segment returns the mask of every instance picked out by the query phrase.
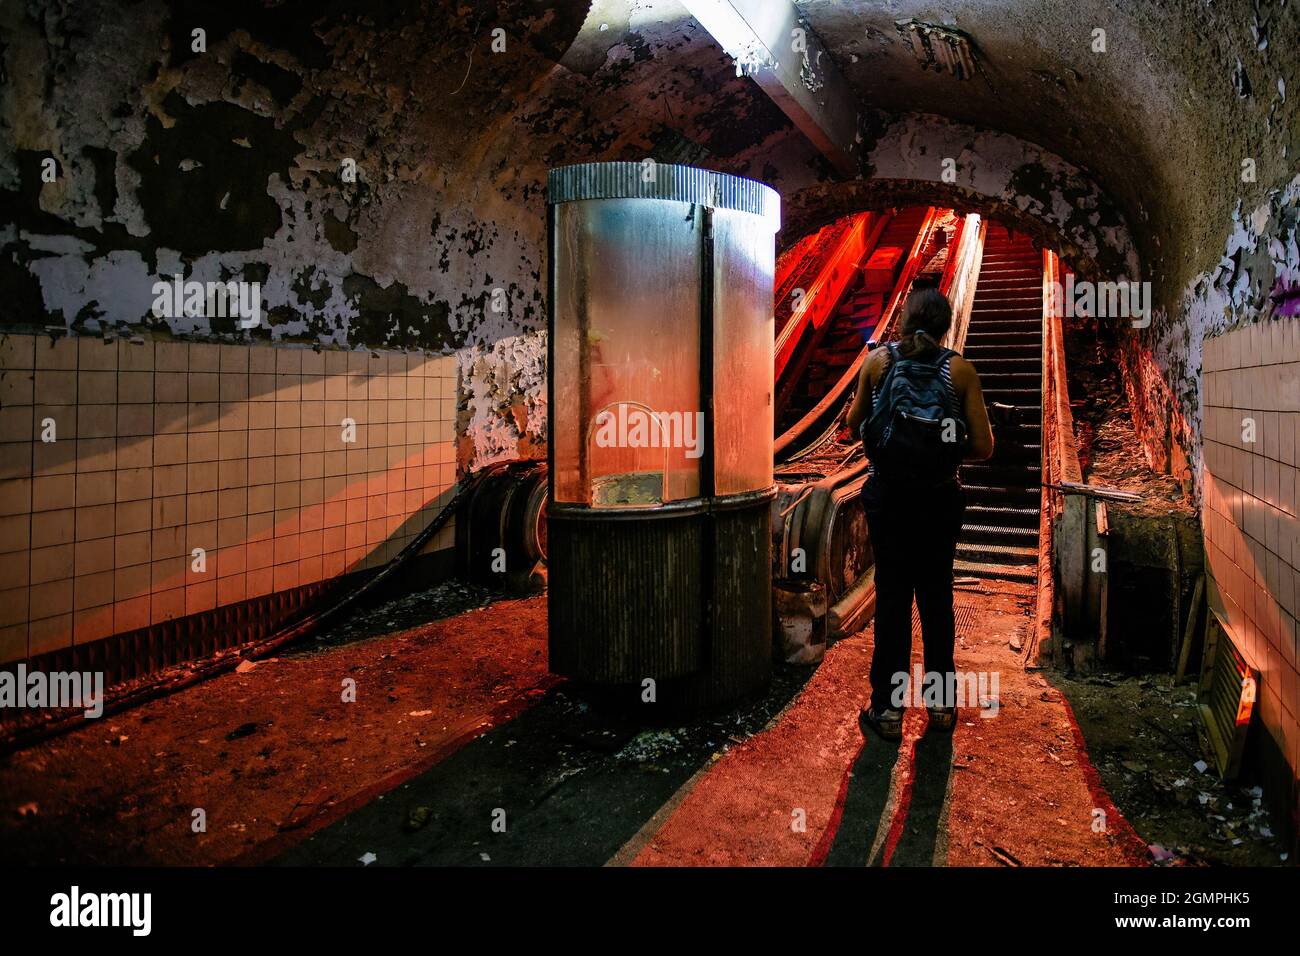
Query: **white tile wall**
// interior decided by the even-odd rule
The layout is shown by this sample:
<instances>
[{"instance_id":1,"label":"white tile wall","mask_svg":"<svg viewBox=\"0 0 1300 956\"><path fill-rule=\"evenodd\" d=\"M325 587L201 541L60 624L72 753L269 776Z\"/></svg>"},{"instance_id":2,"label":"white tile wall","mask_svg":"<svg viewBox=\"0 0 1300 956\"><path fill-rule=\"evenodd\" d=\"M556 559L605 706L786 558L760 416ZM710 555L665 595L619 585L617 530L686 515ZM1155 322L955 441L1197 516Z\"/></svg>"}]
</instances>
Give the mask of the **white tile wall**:
<instances>
[{"instance_id":1,"label":"white tile wall","mask_svg":"<svg viewBox=\"0 0 1300 956\"><path fill-rule=\"evenodd\" d=\"M1278 743L1293 769L1300 768L1300 707L1298 692L1300 581L1300 514L1297 510L1300 461L1300 320L1280 320L1248 326L1204 341L1203 368L1204 501L1203 524L1208 563L1224 600L1231 629L1262 674L1258 704L1261 723Z\"/></svg>"},{"instance_id":2,"label":"white tile wall","mask_svg":"<svg viewBox=\"0 0 1300 956\"><path fill-rule=\"evenodd\" d=\"M328 351L282 347L127 341L0 335L0 664L386 563L439 511L455 481L454 429L456 388L454 359L420 354ZM434 548L452 547L451 524L438 534ZM197 572L191 555L196 547L206 551L206 567ZM355 442L344 442L344 419L356 421Z\"/></svg>"}]
</instances>

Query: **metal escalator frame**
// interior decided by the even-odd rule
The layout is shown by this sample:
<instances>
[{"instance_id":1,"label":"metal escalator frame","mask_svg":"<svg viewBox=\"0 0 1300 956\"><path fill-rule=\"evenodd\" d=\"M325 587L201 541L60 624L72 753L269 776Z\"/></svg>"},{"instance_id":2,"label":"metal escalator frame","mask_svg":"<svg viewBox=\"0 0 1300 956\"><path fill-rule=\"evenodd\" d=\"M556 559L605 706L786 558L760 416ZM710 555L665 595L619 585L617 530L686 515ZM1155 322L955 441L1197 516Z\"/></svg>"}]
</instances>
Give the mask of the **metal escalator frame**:
<instances>
[{"instance_id":1,"label":"metal escalator frame","mask_svg":"<svg viewBox=\"0 0 1300 956\"><path fill-rule=\"evenodd\" d=\"M983 264L983 253L988 231L988 221L978 214L970 214L962 219L961 233L957 241L957 250L950 264L954 264L952 270L946 273L939 290L948 297L952 307L953 323L942 344L961 354L964 347Z\"/></svg>"},{"instance_id":2,"label":"metal escalator frame","mask_svg":"<svg viewBox=\"0 0 1300 956\"><path fill-rule=\"evenodd\" d=\"M853 223L846 221L851 217L845 217L828 224L817 231L805 236L786 249L778 258L774 283L774 302L779 304L784 302L794 288L808 285L804 280L816 274L819 262L825 257L824 250L828 245L839 245ZM778 304L777 315L779 321L781 311ZM781 324L789 321L790 315Z\"/></svg>"},{"instance_id":3,"label":"metal escalator frame","mask_svg":"<svg viewBox=\"0 0 1300 956\"><path fill-rule=\"evenodd\" d=\"M776 329L777 343L781 342L783 335L788 335L787 329L797 317L798 308L791 306L789 314L782 319L783 306L797 287L807 290L815 285L825 263L849 237L853 229L867 213L856 216L844 217L829 224L797 241L778 257L777 276L774 286L774 300L777 323Z\"/></svg>"},{"instance_id":4,"label":"metal escalator frame","mask_svg":"<svg viewBox=\"0 0 1300 956\"><path fill-rule=\"evenodd\" d=\"M1065 605L1078 603L1078 583L1085 569L1080 555L1070 553L1057 556L1056 537L1058 523L1083 527L1093 504L1084 495L1067 495L1058 489L1063 482L1081 482L1081 469L1074 434L1065 363L1063 315L1056 291L1060 287L1062 263L1054 251L1043 249L1043 295L1042 374L1041 387L1042 419L1040 439L1042 478L1040 514L1038 589L1033 645L1026 650L1026 664L1033 664L1044 651L1060 662L1063 655L1064 634L1071 609ZM1056 591L1062 592L1058 603Z\"/></svg>"},{"instance_id":5,"label":"metal escalator frame","mask_svg":"<svg viewBox=\"0 0 1300 956\"><path fill-rule=\"evenodd\" d=\"M954 321L949 336L955 344L949 346L959 351L968 329L982 266L983 251L988 229L988 220L978 214L969 214L961 218L954 242L955 250L941 279L940 291L946 295L956 296L953 306ZM844 636L861 628L875 612L874 562L856 582L844 591L828 611L827 630L830 636ZM841 484L845 491L856 492L866 478L867 461L864 456L852 469L832 477L842 477Z\"/></svg>"},{"instance_id":6,"label":"metal escalator frame","mask_svg":"<svg viewBox=\"0 0 1300 956\"><path fill-rule=\"evenodd\" d=\"M865 343L858 355L827 394L802 418L777 438L774 444L774 456L781 463L797 461L825 443L828 437L834 434L847 410L847 401L857 380L862 365L870 349ZM929 206L880 320L876 327L876 339L881 342L894 331L900 306L921 266L920 257L928 244L940 212L939 207ZM787 456L786 451L808 435L837 403L841 406L826 428L822 429L814 440Z\"/></svg>"},{"instance_id":7,"label":"metal escalator frame","mask_svg":"<svg viewBox=\"0 0 1300 956\"><path fill-rule=\"evenodd\" d=\"M828 256L806 293L800 306L778 333L774 355L777 402L774 412L778 417L789 400L788 392L793 384L791 380L806 372L807 363L826 335L838 310L849 291L851 273L876 249L885 230L897 214L891 213L863 213ZM848 270L836 291L832 285L837 276L831 275L845 266ZM828 301L821 324L817 323L814 307ZM799 343L810 323L814 326L811 338L799 349ZM795 357L800 351L808 357L801 365ZM829 300L821 298L823 291L831 293Z\"/></svg>"},{"instance_id":8,"label":"metal escalator frame","mask_svg":"<svg viewBox=\"0 0 1300 956\"><path fill-rule=\"evenodd\" d=\"M831 548L837 510L857 494L867 477L868 462L857 447L844 458L836 470L812 484L783 515L783 563L793 547L815 545L816 567L811 570L817 579L830 583ZM939 286L946 295L956 283L958 300L954 307L955 329L962 340L968 325L982 264L983 249L988 221L974 213L962 218L953 256ZM828 637L844 636L861 628L875 611L874 564L841 592L829 594L832 600L827 619ZM914 246L878 328L891 333L898 308L919 271L920 260L938 220L939 209L930 206ZM840 412L816 441L783 462L787 465L825 447L839 428L848 405L846 397ZM867 348L853 367L859 369ZM854 455L860 456L857 461L847 464Z\"/></svg>"}]
</instances>

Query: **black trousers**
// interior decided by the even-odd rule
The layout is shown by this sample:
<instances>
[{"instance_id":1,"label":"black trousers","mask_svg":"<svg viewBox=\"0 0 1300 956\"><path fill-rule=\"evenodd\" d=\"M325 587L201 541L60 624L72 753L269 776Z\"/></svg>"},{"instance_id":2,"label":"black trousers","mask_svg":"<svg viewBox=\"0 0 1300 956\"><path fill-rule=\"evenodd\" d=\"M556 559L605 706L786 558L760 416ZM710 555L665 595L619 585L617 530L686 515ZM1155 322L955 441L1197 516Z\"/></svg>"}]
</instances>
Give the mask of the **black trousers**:
<instances>
[{"instance_id":1,"label":"black trousers","mask_svg":"<svg viewBox=\"0 0 1300 956\"><path fill-rule=\"evenodd\" d=\"M953 564L965 506L965 493L957 481L926 491L888 485L873 475L864 486L862 493L875 565L876 610L875 615L875 642L870 674L873 707L879 711L895 705L896 689L902 676L910 671L912 606L914 596L921 624L926 675L939 675L944 689L955 687L954 645ZM942 706L952 706L953 702L946 694Z\"/></svg>"}]
</instances>

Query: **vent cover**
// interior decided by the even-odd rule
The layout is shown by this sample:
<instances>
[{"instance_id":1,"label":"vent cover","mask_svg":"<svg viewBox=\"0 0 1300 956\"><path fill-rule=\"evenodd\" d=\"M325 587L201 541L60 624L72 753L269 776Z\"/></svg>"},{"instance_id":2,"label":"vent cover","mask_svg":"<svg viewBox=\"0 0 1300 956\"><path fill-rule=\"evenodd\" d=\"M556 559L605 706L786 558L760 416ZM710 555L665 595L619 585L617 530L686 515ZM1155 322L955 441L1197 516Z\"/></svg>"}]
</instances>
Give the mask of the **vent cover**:
<instances>
[{"instance_id":1,"label":"vent cover","mask_svg":"<svg viewBox=\"0 0 1300 956\"><path fill-rule=\"evenodd\" d=\"M1226 780L1235 778L1239 771L1259 685L1259 671L1249 664L1235 644L1216 609L1212 607L1207 622L1204 661L1198 695L1198 709L1201 720L1200 731L1203 748L1213 756L1221 777Z\"/></svg>"}]
</instances>

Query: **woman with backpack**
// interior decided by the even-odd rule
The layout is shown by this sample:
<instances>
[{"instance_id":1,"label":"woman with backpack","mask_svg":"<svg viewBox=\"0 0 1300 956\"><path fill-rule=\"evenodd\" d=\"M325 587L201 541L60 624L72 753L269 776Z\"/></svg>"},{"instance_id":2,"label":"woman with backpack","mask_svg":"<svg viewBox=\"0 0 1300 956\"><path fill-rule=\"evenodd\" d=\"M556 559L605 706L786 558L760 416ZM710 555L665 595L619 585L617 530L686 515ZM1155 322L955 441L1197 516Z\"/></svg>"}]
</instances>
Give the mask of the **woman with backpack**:
<instances>
[{"instance_id":1,"label":"woman with backpack","mask_svg":"<svg viewBox=\"0 0 1300 956\"><path fill-rule=\"evenodd\" d=\"M862 365L856 394L846 422L863 440L871 468L862 493L875 564L875 641L870 677L872 702L860 713L860 725L887 740L901 739L911 650L911 610L914 595L921 623L926 685L922 689L931 728L951 731L956 719L954 647L953 564L966 501L956 473L962 461L989 459L993 451L993 437L978 375L971 364L939 343L951 325L951 306L944 295L933 287L913 290L906 302L899 341L872 350Z\"/></svg>"}]
</instances>

